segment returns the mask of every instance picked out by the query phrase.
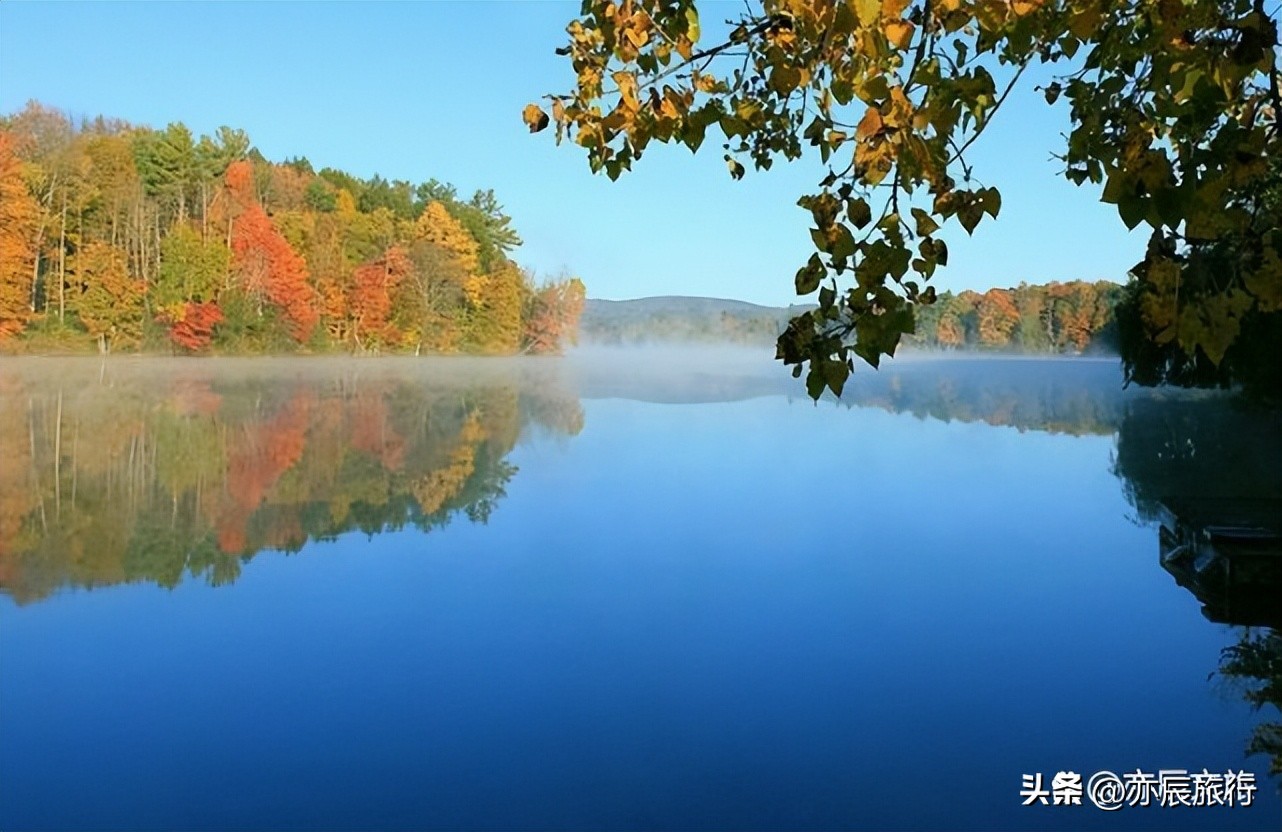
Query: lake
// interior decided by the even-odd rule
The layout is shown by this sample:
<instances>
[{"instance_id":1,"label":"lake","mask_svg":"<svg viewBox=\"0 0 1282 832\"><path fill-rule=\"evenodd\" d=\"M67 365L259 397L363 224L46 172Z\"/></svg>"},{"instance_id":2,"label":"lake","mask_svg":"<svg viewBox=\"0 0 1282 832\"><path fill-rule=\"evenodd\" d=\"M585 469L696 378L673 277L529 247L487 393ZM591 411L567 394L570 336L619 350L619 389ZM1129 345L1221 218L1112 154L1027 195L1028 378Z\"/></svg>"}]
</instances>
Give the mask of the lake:
<instances>
[{"instance_id":1,"label":"lake","mask_svg":"<svg viewBox=\"0 0 1282 832\"><path fill-rule=\"evenodd\" d=\"M8 359L0 371L0 829L1278 829L1282 810L1268 755L1246 753L1279 716L1246 701L1258 678L1219 671L1241 645L1264 644L1279 614L1268 568L1237 584L1165 553L1212 521L1269 514L1281 495L1282 421L1211 394L1127 389L1113 360L905 360L854 375L843 399L812 402L783 368L758 355L635 351L544 360ZM1250 807L1023 805L1024 775L1081 772L1253 772L1257 787Z\"/></svg>"}]
</instances>

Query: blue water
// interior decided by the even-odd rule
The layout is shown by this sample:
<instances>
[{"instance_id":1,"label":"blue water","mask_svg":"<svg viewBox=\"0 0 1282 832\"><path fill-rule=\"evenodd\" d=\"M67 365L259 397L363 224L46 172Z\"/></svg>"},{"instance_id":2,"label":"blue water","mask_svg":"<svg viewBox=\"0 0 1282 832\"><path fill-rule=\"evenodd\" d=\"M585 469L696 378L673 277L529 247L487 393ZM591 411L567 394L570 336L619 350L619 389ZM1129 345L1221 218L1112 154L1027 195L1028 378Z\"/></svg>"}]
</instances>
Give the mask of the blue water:
<instances>
[{"instance_id":1,"label":"blue water","mask_svg":"<svg viewBox=\"0 0 1282 832\"><path fill-rule=\"evenodd\" d=\"M1113 466L1116 439L938 418L778 394L696 405L584 396L582 432L572 436L527 433L507 457L518 469L487 521L313 540L293 554L266 551L246 561L236 581L216 587L190 576L170 591L148 582L65 588L32 603L0 597L0 829L771 829L1278 828L1282 810L1265 758L1243 756L1255 715L1234 685L1209 676L1238 630L1203 619L1196 599L1158 566L1156 529L1137 520ZM1020 806L1021 774L1204 768L1254 770L1261 784L1253 807L1228 809Z\"/></svg>"}]
</instances>

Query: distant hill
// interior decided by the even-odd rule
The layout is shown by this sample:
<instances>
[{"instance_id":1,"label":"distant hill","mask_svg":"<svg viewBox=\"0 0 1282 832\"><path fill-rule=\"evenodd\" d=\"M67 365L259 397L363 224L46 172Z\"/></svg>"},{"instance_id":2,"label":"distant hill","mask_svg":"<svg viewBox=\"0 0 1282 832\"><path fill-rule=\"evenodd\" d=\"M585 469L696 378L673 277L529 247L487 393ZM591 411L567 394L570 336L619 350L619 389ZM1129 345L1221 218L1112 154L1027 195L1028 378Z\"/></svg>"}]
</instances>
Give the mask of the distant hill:
<instances>
[{"instance_id":1,"label":"distant hill","mask_svg":"<svg viewBox=\"0 0 1282 832\"><path fill-rule=\"evenodd\" d=\"M769 307L736 300L703 297L662 296L619 301L587 299L580 321L580 340L585 343L606 344L635 344L665 342L704 342L754 344L772 344L792 316L805 307Z\"/></svg>"},{"instance_id":2,"label":"distant hill","mask_svg":"<svg viewBox=\"0 0 1282 832\"><path fill-rule=\"evenodd\" d=\"M1117 333L1114 310L1125 289L1112 281L1074 281L989 289L983 293L942 291L933 305L916 307L915 332L904 337L902 347L912 350L972 350L1021 354L1071 354L1115 352ZM580 322L580 341L589 344L624 345L652 343L710 343L752 345L772 345L791 318L815 306L770 307L736 300L701 297L664 296L622 301L587 300Z\"/></svg>"}]
</instances>

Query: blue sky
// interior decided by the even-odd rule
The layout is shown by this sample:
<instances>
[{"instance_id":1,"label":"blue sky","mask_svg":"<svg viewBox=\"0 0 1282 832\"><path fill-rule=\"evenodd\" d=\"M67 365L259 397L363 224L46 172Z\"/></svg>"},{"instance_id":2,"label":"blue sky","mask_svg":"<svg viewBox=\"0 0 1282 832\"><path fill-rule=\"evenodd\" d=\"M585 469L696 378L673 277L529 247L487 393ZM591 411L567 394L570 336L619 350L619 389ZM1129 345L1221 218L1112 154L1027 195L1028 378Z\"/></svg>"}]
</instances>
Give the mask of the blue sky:
<instances>
[{"instance_id":1,"label":"blue sky","mask_svg":"<svg viewBox=\"0 0 1282 832\"><path fill-rule=\"evenodd\" d=\"M592 174L576 145L555 146L549 133L530 137L520 119L521 108L544 93L567 91L573 81L567 60L553 54L579 4L555 2L251 3L62 3L0 2L0 111L12 112L33 98L77 115L103 114L154 127L181 120L199 134L225 124L245 130L268 159L305 155L316 165L413 181L435 178L452 182L464 193L493 187L525 240L516 259L544 274L570 271L586 280L590 296L614 299L663 294L718 295L771 304L793 303L792 275L810 253L808 214L794 204L823 174L816 158L731 181L712 137L696 157L681 147L656 147L618 183ZM959 229L949 234L950 264L934 280L940 290L1013 285L1021 280L1120 279L1143 254L1145 235L1126 232L1112 207L1098 203L1098 188L1076 188L1059 177L1050 153L1062 146L1068 115L1043 103L1030 72L971 154L979 177L1003 190L1003 215L968 240ZM712 2L704 10L704 21L737 14L737 3Z\"/></svg>"}]
</instances>

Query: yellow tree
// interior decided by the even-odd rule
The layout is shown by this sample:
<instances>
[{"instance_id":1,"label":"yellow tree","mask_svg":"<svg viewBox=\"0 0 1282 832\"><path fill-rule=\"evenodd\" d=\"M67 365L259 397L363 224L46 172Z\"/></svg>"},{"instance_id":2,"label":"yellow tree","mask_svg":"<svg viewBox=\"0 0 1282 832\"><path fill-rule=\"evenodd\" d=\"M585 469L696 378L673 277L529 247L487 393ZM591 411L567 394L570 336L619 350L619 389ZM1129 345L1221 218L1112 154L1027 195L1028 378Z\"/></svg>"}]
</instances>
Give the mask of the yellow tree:
<instances>
[{"instance_id":1,"label":"yellow tree","mask_svg":"<svg viewBox=\"0 0 1282 832\"><path fill-rule=\"evenodd\" d=\"M106 243L95 241L84 247L73 261L74 269L68 276L70 309L75 312L89 334L97 340L100 352L108 352L112 346L137 344L141 339L144 308L144 283L129 274L124 252Z\"/></svg>"},{"instance_id":2,"label":"yellow tree","mask_svg":"<svg viewBox=\"0 0 1282 832\"><path fill-rule=\"evenodd\" d=\"M86 140L85 151L90 163L89 180L95 199L85 218L86 227L96 236L117 245L124 243L128 236L129 212L137 197L140 185L129 137L123 134L92 135Z\"/></svg>"},{"instance_id":3,"label":"yellow tree","mask_svg":"<svg viewBox=\"0 0 1282 832\"><path fill-rule=\"evenodd\" d=\"M462 326L467 314L467 303L463 288L469 277L462 268L458 258L439 246L420 239L410 247L411 270L393 297L394 321L404 336L403 345L417 352L445 353L458 351L462 340Z\"/></svg>"},{"instance_id":4,"label":"yellow tree","mask_svg":"<svg viewBox=\"0 0 1282 832\"><path fill-rule=\"evenodd\" d=\"M522 314L529 290L521 270L515 263L506 260L484 277L480 301L471 318L470 346L477 351L500 354L515 353L519 348L523 330Z\"/></svg>"},{"instance_id":5,"label":"yellow tree","mask_svg":"<svg viewBox=\"0 0 1282 832\"><path fill-rule=\"evenodd\" d=\"M413 232L414 239L430 243L452 255L465 276L463 287L469 302L475 304L479 303L484 284L479 271L479 247L472 235L452 216L440 201L430 202L415 224Z\"/></svg>"},{"instance_id":6,"label":"yellow tree","mask_svg":"<svg viewBox=\"0 0 1282 832\"><path fill-rule=\"evenodd\" d=\"M346 296L349 289L351 268L343 253L343 237L350 214L337 212L307 214L310 220L302 249L315 286L321 318L331 341L339 344L346 339L350 331L350 324ZM350 203L350 195L344 190L340 195L346 195Z\"/></svg>"}]
</instances>

